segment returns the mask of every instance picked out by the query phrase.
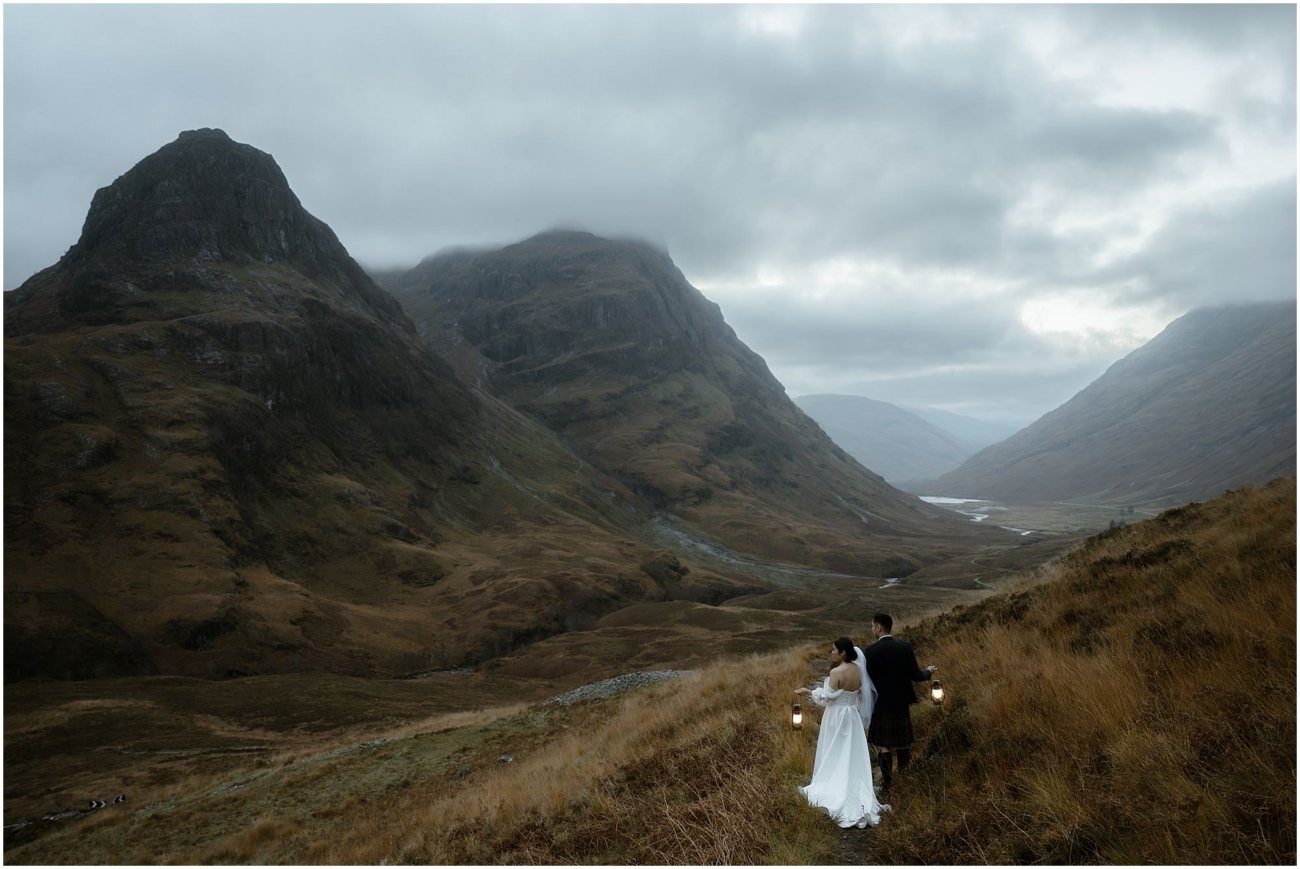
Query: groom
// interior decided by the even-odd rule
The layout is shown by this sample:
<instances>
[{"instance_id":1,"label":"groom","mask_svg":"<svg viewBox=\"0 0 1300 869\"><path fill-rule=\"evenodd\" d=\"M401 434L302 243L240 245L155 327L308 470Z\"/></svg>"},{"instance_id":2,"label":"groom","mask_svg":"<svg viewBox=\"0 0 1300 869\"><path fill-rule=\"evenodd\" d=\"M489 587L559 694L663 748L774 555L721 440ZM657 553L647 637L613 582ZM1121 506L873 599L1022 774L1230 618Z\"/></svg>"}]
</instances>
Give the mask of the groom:
<instances>
[{"instance_id":1,"label":"groom","mask_svg":"<svg viewBox=\"0 0 1300 869\"><path fill-rule=\"evenodd\" d=\"M892 782L893 755L897 754L900 773L908 765L910 758L910 745L914 740L909 706L918 702L911 683L928 680L937 667L932 665L923 670L918 667L913 648L910 644L892 637L892 617L884 612L873 615L872 631L877 640L864 651L867 672L878 694L868 731L868 742L877 747L878 759L882 775L882 790L888 791Z\"/></svg>"}]
</instances>

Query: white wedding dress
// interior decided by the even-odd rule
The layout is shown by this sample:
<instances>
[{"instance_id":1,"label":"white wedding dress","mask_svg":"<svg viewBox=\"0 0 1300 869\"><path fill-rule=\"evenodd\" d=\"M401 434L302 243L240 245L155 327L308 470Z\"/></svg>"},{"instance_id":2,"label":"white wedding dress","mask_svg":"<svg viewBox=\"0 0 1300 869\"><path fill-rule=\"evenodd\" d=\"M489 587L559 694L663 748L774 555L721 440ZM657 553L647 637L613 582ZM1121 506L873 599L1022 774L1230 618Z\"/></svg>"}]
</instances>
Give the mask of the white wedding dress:
<instances>
[{"instance_id":1,"label":"white wedding dress","mask_svg":"<svg viewBox=\"0 0 1300 869\"><path fill-rule=\"evenodd\" d=\"M828 677L823 686L813 691L809 698L824 710L816 751L812 781L808 786L799 788L811 805L824 808L841 828L879 824L881 812L889 810L889 806L880 804L875 795L870 757L865 732L875 700L875 690L865 673L862 653L859 649L857 663L862 671L862 690L850 691L830 689Z\"/></svg>"}]
</instances>

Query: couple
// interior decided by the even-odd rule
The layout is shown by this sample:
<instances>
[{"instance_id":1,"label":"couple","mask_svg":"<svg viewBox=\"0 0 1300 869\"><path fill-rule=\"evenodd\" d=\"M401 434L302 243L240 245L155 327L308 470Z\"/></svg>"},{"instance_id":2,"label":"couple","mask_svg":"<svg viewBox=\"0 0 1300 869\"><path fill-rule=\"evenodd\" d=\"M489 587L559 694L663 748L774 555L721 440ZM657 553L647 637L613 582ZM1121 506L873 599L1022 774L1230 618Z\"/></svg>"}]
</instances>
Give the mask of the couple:
<instances>
[{"instance_id":1,"label":"couple","mask_svg":"<svg viewBox=\"0 0 1300 869\"><path fill-rule=\"evenodd\" d=\"M811 784L800 789L811 805L825 808L841 827L876 825L889 806L880 804L875 795L866 728L872 745L877 746L885 791L891 783L894 753L898 755L900 771L907 765L912 734L909 706L917 701L911 683L927 680L938 667L918 668L911 644L892 638L892 617L880 612L873 617L872 630L876 640L864 653L847 636L836 640L830 652L835 665L822 688L797 688L795 693L826 709L818 739Z\"/></svg>"}]
</instances>

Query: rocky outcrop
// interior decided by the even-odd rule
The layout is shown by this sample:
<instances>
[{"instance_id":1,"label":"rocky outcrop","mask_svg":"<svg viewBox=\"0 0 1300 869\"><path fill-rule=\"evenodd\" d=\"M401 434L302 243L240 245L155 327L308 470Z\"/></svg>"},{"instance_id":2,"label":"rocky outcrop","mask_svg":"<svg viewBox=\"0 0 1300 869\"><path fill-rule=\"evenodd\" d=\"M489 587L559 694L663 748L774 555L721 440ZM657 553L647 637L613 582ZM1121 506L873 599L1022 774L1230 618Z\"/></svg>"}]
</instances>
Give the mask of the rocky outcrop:
<instances>
[{"instance_id":1,"label":"rocky outcrop","mask_svg":"<svg viewBox=\"0 0 1300 869\"><path fill-rule=\"evenodd\" d=\"M654 685L664 681L692 674L693 670L656 670L630 673L582 686L547 700L547 704L553 703L567 706L583 701L605 699L624 692Z\"/></svg>"}]
</instances>

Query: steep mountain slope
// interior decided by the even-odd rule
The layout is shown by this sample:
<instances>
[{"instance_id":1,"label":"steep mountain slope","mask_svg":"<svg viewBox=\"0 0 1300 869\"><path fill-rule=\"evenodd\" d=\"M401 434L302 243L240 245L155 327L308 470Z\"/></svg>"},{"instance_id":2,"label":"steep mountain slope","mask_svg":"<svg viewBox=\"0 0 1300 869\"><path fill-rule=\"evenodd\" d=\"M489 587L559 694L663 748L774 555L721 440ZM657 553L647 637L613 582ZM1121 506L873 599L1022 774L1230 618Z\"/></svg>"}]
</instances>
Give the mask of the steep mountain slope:
<instances>
[{"instance_id":1,"label":"steep mountain slope","mask_svg":"<svg viewBox=\"0 0 1300 869\"><path fill-rule=\"evenodd\" d=\"M930 479L957 467L977 450L950 433L895 405L859 396L839 395L809 395L796 398L795 403L822 427L834 442L860 462L896 486L914 480Z\"/></svg>"},{"instance_id":2,"label":"steep mountain slope","mask_svg":"<svg viewBox=\"0 0 1300 869\"><path fill-rule=\"evenodd\" d=\"M934 494L1040 500L1084 499L1105 503L1166 505L1210 497L1237 486L1295 473L1296 423L1296 308L1293 302L1196 310L1170 324L1161 334L1117 363L1073 399L1010 438L984 450L928 487Z\"/></svg>"},{"instance_id":3,"label":"steep mountain slope","mask_svg":"<svg viewBox=\"0 0 1300 869\"><path fill-rule=\"evenodd\" d=\"M218 676L316 669L383 674L477 661L631 602L670 595L726 597L736 582L702 572L644 571L657 552L628 535L650 515L625 487L575 457L549 431L467 385L421 343L401 307L360 269L327 227L304 210L272 157L212 129L186 132L95 195L80 240L57 262L5 297L5 509L6 677L80 677L155 672Z\"/></svg>"},{"instance_id":4,"label":"steep mountain slope","mask_svg":"<svg viewBox=\"0 0 1300 869\"><path fill-rule=\"evenodd\" d=\"M717 307L691 286L665 253L642 243L606 240L583 232L551 231L496 251L456 251L432 257L386 284L415 320L423 338L455 366L458 372L552 429L596 466L618 478L655 505L744 552L863 575L904 575L952 546L952 538L976 539L979 534L951 516L891 487L840 450L794 404L760 358L738 340Z\"/></svg>"}]
</instances>

